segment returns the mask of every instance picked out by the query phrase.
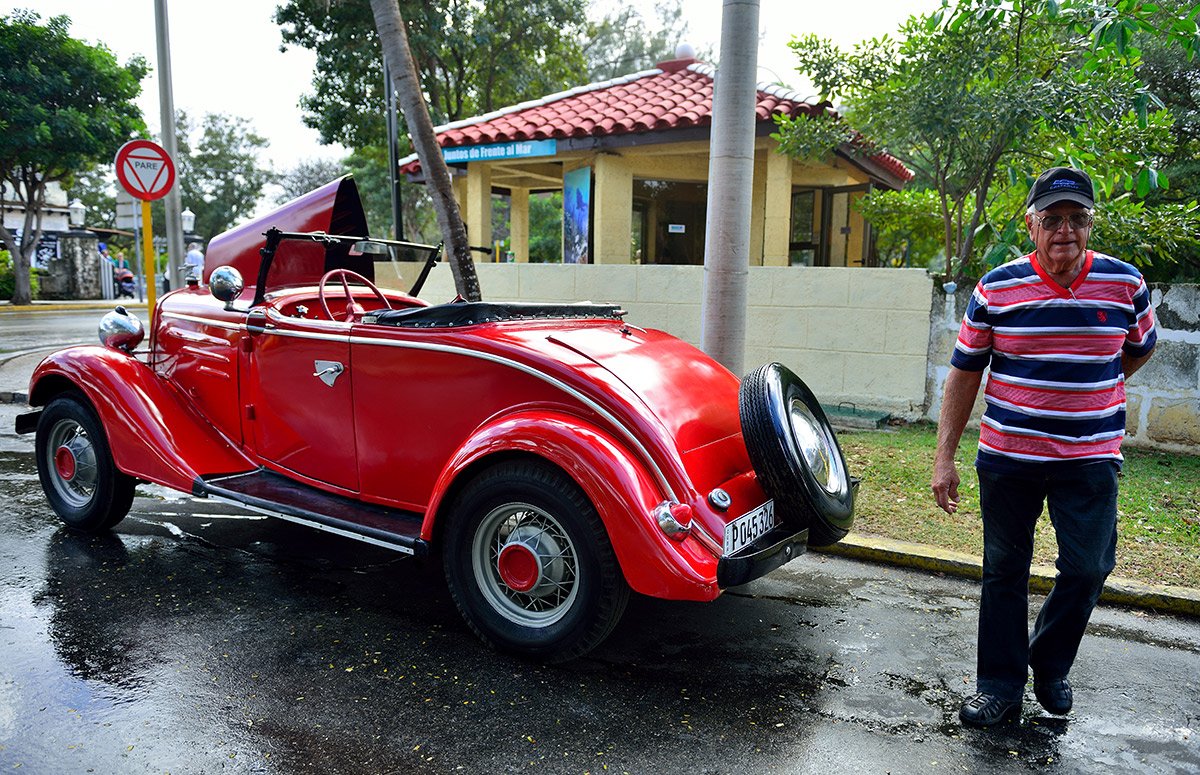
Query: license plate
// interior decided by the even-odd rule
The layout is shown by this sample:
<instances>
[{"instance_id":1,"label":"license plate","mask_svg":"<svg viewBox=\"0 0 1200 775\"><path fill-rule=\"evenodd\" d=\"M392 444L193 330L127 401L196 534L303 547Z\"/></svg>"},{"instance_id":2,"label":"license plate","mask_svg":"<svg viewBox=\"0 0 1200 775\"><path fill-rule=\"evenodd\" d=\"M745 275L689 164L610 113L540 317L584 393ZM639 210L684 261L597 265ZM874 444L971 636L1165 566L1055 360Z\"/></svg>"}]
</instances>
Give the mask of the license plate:
<instances>
[{"instance_id":1,"label":"license plate","mask_svg":"<svg viewBox=\"0 0 1200 775\"><path fill-rule=\"evenodd\" d=\"M761 506L730 523L725 527L724 542L724 554L729 555L734 554L752 543L777 525L773 500L769 500Z\"/></svg>"}]
</instances>

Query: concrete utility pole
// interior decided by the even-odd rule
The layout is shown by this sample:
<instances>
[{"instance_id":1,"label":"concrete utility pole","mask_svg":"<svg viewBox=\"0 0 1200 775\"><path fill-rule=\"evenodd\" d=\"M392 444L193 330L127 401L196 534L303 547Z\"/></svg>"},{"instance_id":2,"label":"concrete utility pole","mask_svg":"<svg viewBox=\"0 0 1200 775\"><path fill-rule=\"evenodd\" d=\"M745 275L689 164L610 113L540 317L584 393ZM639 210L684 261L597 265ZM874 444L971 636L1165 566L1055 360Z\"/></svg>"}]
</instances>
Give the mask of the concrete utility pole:
<instances>
[{"instance_id":1,"label":"concrete utility pole","mask_svg":"<svg viewBox=\"0 0 1200 775\"><path fill-rule=\"evenodd\" d=\"M715 79L706 224L704 287L702 306L701 348L735 374L741 375L744 359L754 147L759 0L724 0L719 63Z\"/></svg>"},{"instance_id":2,"label":"concrete utility pole","mask_svg":"<svg viewBox=\"0 0 1200 775\"><path fill-rule=\"evenodd\" d=\"M175 120L167 11L167 0L155 0L155 8L157 39L158 79L160 95L161 138L163 148L178 168L179 163L175 130ZM182 273L184 248L182 227L180 217L182 211L179 189L179 179L164 198L168 264L167 270L171 287L179 287L182 282Z\"/></svg>"}]
</instances>

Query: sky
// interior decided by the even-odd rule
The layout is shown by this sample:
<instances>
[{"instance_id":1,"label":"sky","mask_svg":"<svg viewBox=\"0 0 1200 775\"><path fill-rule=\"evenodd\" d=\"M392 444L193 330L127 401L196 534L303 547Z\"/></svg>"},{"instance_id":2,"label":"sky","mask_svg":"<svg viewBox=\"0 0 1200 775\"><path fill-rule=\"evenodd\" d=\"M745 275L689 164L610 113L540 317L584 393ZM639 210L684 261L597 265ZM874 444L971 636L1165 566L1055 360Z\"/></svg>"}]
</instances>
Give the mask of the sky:
<instances>
[{"instance_id":1,"label":"sky","mask_svg":"<svg viewBox=\"0 0 1200 775\"><path fill-rule=\"evenodd\" d=\"M177 0L168 4L174 106L196 119L212 111L248 118L254 130L271 142L263 157L280 172L310 158L338 159L346 149L320 145L317 132L304 126L298 101L310 89L316 55L295 47L282 52L279 28L271 21L277 0ZM759 81L782 82L807 95L812 88L799 80L787 42L793 35L814 32L848 49L858 41L895 31L909 14L930 11L941 5L938 0L761 0L760 17ZM0 16L19 8L32 8L44 17L63 14L72 18L71 35L90 43L103 42L123 64L134 53L145 56L153 70L138 101L150 130L155 133L161 128L154 0L0 0ZM688 41L698 50L719 51L722 0L682 0L689 27ZM650 20L655 0L633 0Z\"/></svg>"}]
</instances>

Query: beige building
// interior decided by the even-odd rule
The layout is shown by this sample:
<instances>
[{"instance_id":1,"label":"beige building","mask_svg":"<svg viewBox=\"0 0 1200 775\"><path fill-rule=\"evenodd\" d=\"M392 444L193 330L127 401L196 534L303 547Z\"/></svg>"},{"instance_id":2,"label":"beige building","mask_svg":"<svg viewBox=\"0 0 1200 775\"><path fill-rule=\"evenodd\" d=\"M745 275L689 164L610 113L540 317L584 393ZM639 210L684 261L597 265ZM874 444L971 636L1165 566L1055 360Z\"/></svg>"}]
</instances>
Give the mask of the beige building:
<instances>
[{"instance_id":1,"label":"beige building","mask_svg":"<svg viewBox=\"0 0 1200 775\"><path fill-rule=\"evenodd\" d=\"M691 58L662 62L654 69L580 87L437 128L436 135L453 173L455 190L472 245L491 245L493 197L511 198L510 249L515 262L529 261L529 196L552 191L564 191L564 259L567 263L699 265L703 263L714 68ZM813 115L830 109L827 103L813 104L778 86L759 84L758 91L750 254L752 264L766 266L872 266L873 249L869 227L850 204L873 188L899 189L912 175L894 156L851 144L835 150L829 163L796 162L778 152L773 115ZM414 180L423 179L415 154L401 161L401 171Z\"/></svg>"}]
</instances>

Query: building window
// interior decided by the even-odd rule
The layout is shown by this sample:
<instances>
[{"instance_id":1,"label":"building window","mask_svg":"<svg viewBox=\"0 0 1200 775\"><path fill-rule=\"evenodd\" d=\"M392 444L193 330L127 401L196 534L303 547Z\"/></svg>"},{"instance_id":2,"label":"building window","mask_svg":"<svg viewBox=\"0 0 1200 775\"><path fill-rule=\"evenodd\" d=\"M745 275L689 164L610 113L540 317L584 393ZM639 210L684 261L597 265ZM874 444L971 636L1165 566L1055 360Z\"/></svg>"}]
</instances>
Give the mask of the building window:
<instances>
[{"instance_id":1,"label":"building window","mask_svg":"<svg viewBox=\"0 0 1200 775\"><path fill-rule=\"evenodd\" d=\"M699 183L635 178L633 182L633 243L631 247L633 259L642 263L703 265L704 249L707 197L707 184Z\"/></svg>"},{"instance_id":2,"label":"building window","mask_svg":"<svg viewBox=\"0 0 1200 775\"><path fill-rule=\"evenodd\" d=\"M793 191L791 202L791 226L789 244L789 264L795 266L812 266L816 263L817 253L817 229L816 192L810 189Z\"/></svg>"}]
</instances>

